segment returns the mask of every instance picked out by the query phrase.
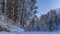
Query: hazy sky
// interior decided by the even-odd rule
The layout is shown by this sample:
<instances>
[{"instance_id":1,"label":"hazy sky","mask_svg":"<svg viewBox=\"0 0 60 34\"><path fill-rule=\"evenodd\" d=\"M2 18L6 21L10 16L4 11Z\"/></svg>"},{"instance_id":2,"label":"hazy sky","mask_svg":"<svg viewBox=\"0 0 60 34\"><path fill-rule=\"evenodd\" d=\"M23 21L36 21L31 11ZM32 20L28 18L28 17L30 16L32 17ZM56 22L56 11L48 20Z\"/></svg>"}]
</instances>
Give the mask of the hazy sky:
<instances>
[{"instance_id":1,"label":"hazy sky","mask_svg":"<svg viewBox=\"0 0 60 34\"><path fill-rule=\"evenodd\" d=\"M47 13L49 10L53 9L60 8L60 0L37 0L37 3L36 4L38 7L37 11L40 12L36 15L40 16L39 15Z\"/></svg>"}]
</instances>

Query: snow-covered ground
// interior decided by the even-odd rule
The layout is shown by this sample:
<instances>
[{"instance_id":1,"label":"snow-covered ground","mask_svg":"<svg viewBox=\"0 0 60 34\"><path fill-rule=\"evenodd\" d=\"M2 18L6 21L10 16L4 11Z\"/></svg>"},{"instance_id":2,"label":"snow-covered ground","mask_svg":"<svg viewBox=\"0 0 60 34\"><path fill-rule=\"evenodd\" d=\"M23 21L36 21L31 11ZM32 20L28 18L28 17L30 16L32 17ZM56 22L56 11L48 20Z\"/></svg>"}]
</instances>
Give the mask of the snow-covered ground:
<instances>
[{"instance_id":1,"label":"snow-covered ground","mask_svg":"<svg viewBox=\"0 0 60 34\"><path fill-rule=\"evenodd\" d=\"M14 26L14 28L12 25L11 32L0 32L0 34L60 34L60 32L59 31L51 32L24 32L24 30L18 27Z\"/></svg>"},{"instance_id":2,"label":"snow-covered ground","mask_svg":"<svg viewBox=\"0 0 60 34\"><path fill-rule=\"evenodd\" d=\"M17 33L13 32L0 32L0 34L60 34L60 32L18 32L20 33L16 32Z\"/></svg>"},{"instance_id":3,"label":"snow-covered ground","mask_svg":"<svg viewBox=\"0 0 60 34\"><path fill-rule=\"evenodd\" d=\"M24 32L24 29L22 29L16 26L11 26L10 30L11 28L11 32L3 32L5 31L0 32L0 34L60 34L60 32L59 31L51 32Z\"/></svg>"},{"instance_id":4,"label":"snow-covered ground","mask_svg":"<svg viewBox=\"0 0 60 34\"><path fill-rule=\"evenodd\" d=\"M24 32L24 29L22 29L16 26L11 25L10 27L9 25L9 30L10 28L11 32L0 32L0 34L60 34L60 32L56 31L58 32ZM4 25L5 28L6 26L5 27L6 23L5 22L5 26L3 22L1 25Z\"/></svg>"}]
</instances>

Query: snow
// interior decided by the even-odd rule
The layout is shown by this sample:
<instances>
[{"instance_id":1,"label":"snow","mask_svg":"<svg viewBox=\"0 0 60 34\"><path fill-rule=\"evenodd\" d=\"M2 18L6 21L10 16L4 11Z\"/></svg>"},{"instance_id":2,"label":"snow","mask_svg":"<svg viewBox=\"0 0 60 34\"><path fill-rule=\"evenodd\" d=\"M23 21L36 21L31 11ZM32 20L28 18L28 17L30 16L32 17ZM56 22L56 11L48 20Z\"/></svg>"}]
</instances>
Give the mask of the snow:
<instances>
[{"instance_id":1,"label":"snow","mask_svg":"<svg viewBox=\"0 0 60 34\"><path fill-rule=\"evenodd\" d=\"M12 33L13 32L24 32L24 29L22 29L16 26L12 26L10 28Z\"/></svg>"},{"instance_id":2,"label":"snow","mask_svg":"<svg viewBox=\"0 0 60 34\"><path fill-rule=\"evenodd\" d=\"M28 32L25 34L59 34L59 32Z\"/></svg>"},{"instance_id":3,"label":"snow","mask_svg":"<svg viewBox=\"0 0 60 34\"><path fill-rule=\"evenodd\" d=\"M11 32L3 32L5 31L0 32L0 34L60 34L60 32L59 31L51 32L24 32L24 29L22 29L16 26L12 26L11 24L10 30L11 28Z\"/></svg>"},{"instance_id":4,"label":"snow","mask_svg":"<svg viewBox=\"0 0 60 34\"><path fill-rule=\"evenodd\" d=\"M10 28L11 32L0 32L0 34L60 34L60 31L59 33L60 29L59 31L55 32L24 32L24 29L22 29L16 26L11 26Z\"/></svg>"},{"instance_id":5,"label":"snow","mask_svg":"<svg viewBox=\"0 0 60 34\"><path fill-rule=\"evenodd\" d=\"M6 32L0 32L0 34L14 34L16 33Z\"/></svg>"},{"instance_id":6,"label":"snow","mask_svg":"<svg viewBox=\"0 0 60 34\"><path fill-rule=\"evenodd\" d=\"M0 32L0 34L60 34L60 32L59 31L51 32L24 32L24 30L18 27L14 26L15 27L11 28L11 32Z\"/></svg>"},{"instance_id":7,"label":"snow","mask_svg":"<svg viewBox=\"0 0 60 34\"><path fill-rule=\"evenodd\" d=\"M0 34L60 34L60 32L21 32L17 33L11 32L0 32Z\"/></svg>"}]
</instances>

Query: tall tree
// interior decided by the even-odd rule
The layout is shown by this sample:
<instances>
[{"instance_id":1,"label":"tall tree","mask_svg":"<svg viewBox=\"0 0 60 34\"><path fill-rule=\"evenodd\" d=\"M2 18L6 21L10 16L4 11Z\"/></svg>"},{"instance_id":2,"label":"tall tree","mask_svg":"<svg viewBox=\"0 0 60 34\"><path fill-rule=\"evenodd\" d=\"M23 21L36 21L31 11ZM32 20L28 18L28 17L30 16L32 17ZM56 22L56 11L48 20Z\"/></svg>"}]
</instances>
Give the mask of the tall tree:
<instances>
[{"instance_id":1,"label":"tall tree","mask_svg":"<svg viewBox=\"0 0 60 34\"><path fill-rule=\"evenodd\" d=\"M18 0L14 0L14 9L13 13L14 12L13 16L15 23L17 19L18 21Z\"/></svg>"},{"instance_id":2,"label":"tall tree","mask_svg":"<svg viewBox=\"0 0 60 34\"><path fill-rule=\"evenodd\" d=\"M7 9L6 14L8 18L11 18L12 13L11 8L12 10L11 4L14 2L11 0L7 0Z\"/></svg>"},{"instance_id":3,"label":"tall tree","mask_svg":"<svg viewBox=\"0 0 60 34\"><path fill-rule=\"evenodd\" d=\"M36 12L36 8L38 7L35 6L36 0L20 0L20 11L21 9L20 14L20 24L23 24L24 27L24 24L28 23L26 22L30 20L30 16L32 19L32 17Z\"/></svg>"},{"instance_id":4,"label":"tall tree","mask_svg":"<svg viewBox=\"0 0 60 34\"><path fill-rule=\"evenodd\" d=\"M5 9L5 2L6 1L2 0L2 4L1 2L2 8L2 12L4 15Z\"/></svg>"},{"instance_id":5,"label":"tall tree","mask_svg":"<svg viewBox=\"0 0 60 34\"><path fill-rule=\"evenodd\" d=\"M12 19L12 20L16 22L16 21L18 18L18 0L7 0L7 12L6 13L8 17Z\"/></svg>"}]
</instances>

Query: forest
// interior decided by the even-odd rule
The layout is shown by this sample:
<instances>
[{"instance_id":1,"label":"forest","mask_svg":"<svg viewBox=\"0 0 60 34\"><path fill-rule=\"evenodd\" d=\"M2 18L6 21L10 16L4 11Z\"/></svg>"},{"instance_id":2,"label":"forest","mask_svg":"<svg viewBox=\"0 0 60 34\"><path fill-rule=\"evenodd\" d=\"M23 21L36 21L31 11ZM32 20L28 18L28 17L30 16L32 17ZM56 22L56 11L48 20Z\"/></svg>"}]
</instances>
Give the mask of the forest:
<instances>
[{"instance_id":1,"label":"forest","mask_svg":"<svg viewBox=\"0 0 60 34\"><path fill-rule=\"evenodd\" d=\"M11 25L13 25L18 27L24 29L25 32L27 32L27 31L42 31L45 32L46 30L47 32L56 31L60 30L60 8L57 9L54 9L52 10L52 9L47 14L44 14L39 17L38 18L36 14L39 12L37 10L39 7L34 4L36 4L36 0L0 0L0 22L2 20L2 22L0 24L3 23L7 24L8 23L8 25L5 27L5 25L4 26L0 25L0 31L7 31L10 32L10 30L8 29L7 28L9 28ZM10 25L10 24L12 24ZM6 28L7 27L7 28Z\"/></svg>"}]
</instances>

